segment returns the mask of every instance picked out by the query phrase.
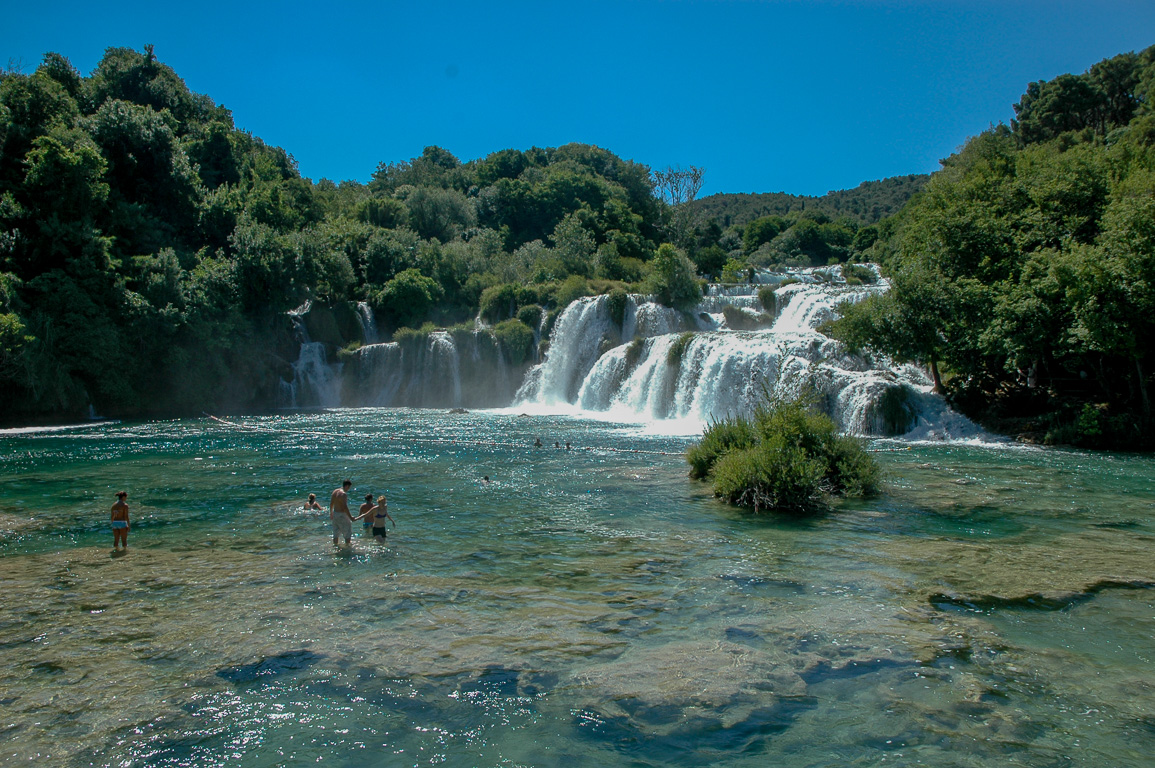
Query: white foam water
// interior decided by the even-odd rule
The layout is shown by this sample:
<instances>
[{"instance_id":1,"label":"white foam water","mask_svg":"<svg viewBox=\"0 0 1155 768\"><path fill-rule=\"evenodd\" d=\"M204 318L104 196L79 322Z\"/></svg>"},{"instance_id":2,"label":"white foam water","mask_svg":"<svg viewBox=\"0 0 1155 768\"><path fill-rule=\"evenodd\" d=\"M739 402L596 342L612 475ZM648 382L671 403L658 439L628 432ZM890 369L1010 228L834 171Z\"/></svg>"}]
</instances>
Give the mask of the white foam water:
<instances>
[{"instance_id":1,"label":"white foam water","mask_svg":"<svg viewBox=\"0 0 1155 768\"><path fill-rule=\"evenodd\" d=\"M287 406L334 406L511 407L525 411L580 414L636 423L667 422L661 430L700 431L704 425L727 416L748 414L765 397L811 393L846 433L873 436L907 434L913 439L937 441L983 439L985 433L934 394L926 373L916 366L896 364L885 357L848 354L843 344L821 333L822 324L837 317L839 305L881 294L890 287L873 264L873 284L848 285L839 266L756 274L753 285L709 285L700 303L690 311L677 311L641 295L629 295L621 318L614 317L608 296L586 297L571 303L556 319L544 359L531 367L509 364L502 348L482 326L470 333L438 331L407 343L367 344L356 353L348 370L327 363L324 346L309 341L300 318L307 306L293 314L302 342L292 384L284 386ZM367 339L377 333L371 310L364 302L357 307ZM767 288L773 291L771 306L765 306Z\"/></svg>"}]
</instances>

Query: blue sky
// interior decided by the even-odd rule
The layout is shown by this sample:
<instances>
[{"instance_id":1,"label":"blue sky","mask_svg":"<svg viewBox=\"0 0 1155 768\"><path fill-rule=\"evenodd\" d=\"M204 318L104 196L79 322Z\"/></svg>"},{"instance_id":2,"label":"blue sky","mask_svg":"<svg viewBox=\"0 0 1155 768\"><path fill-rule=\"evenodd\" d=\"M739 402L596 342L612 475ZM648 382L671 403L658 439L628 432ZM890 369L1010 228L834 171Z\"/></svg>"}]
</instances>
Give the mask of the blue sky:
<instances>
[{"instance_id":1,"label":"blue sky","mask_svg":"<svg viewBox=\"0 0 1155 768\"><path fill-rule=\"evenodd\" d=\"M154 45L156 54L196 90L231 108L237 126L291 152L306 177L367 181L379 162L407 160L436 143L466 161L501 149L589 142L655 168L695 165L705 168L704 194L731 192L821 193L888 176L932 171L969 136L1013 117L1013 106L1029 81L1085 70L1100 59L1155 44L1155 3L1144 1L937 1L656 0L572 3L530 2L224 3L31 3L0 0L0 61L20 62L31 73L47 50L61 53L87 75L108 47Z\"/></svg>"}]
</instances>

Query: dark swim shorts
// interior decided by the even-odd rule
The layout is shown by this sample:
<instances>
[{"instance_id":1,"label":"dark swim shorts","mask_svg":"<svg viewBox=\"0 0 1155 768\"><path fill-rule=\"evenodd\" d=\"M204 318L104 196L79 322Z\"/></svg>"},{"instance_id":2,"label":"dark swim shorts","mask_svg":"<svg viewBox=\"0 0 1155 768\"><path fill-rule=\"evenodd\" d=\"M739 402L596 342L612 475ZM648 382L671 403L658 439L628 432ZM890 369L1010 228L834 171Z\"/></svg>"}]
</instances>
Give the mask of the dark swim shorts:
<instances>
[{"instance_id":1,"label":"dark swim shorts","mask_svg":"<svg viewBox=\"0 0 1155 768\"><path fill-rule=\"evenodd\" d=\"M374 537L378 537L386 538L386 527L372 527L372 534Z\"/></svg>"}]
</instances>

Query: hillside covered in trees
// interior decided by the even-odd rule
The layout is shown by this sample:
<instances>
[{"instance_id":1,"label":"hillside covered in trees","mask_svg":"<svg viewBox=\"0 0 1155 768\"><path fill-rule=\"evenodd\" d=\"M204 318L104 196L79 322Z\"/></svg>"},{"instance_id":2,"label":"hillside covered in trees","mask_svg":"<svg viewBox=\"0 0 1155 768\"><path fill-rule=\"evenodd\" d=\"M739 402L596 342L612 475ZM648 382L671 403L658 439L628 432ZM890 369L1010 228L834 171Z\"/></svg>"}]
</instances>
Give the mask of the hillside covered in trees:
<instances>
[{"instance_id":1,"label":"hillside covered in trees","mask_svg":"<svg viewBox=\"0 0 1155 768\"><path fill-rule=\"evenodd\" d=\"M1 421L74 416L93 408L106 415L193 411L203 407L268 407L295 349L285 312L309 300L334 304L364 300L373 305L389 330L431 322L447 324L473 319L487 290L500 295L502 285L535 286L488 314L500 321L526 304L552 302L566 277L568 295L582 295L586 278L638 281L653 275L652 258L662 240L663 203L652 193L649 169L592 146L502 151L466 165L436 146L408 162L381 164L369 184L303 180L290 154L234 127L230 112L203 95L190 92L174 71L147 50L110 49L90 76L81 76L64 57L51 52L33 73L6 72L0 81L0 381Z\"/></svg>"},{"instance_id":2,"label":"hillside covered in trees","mask_svg":"<svg viewBox=\"0 0 1155 768\"><path fill-rule=\"evenodd\" d=\"M33 73L6 71L0 79L0 393L2 422L71 417L93 410L108 415L196 412L203 408L271 407L297 349L286 312L307 302L333 307L341 329L330 346L358 342L351 306L361 300L372 305L387 337L403 329L468 324L483 316L513 361L527 358L531 324L580 295L617 289L649 292L672 304L691 305L698 295L697 274L745 278L745 235L676 211L657 179L678 180L678 172L652 174L649 168L590 145L502 150L466 163L435 145L409 161L381 163L369 183L304 180L290 154L234 127L230 110L195 92L147 49L110 48L91 75L83 76L60 54L49 53ZM763 225L748 243L761 248L775 227L795 233L751 263L820 263L850 257L857 224L818 216Z\"/></svg>"},{"instance_id":3,"label":"hillside covered in trees","mask_svg":"<svg viewBox=\"0 0 1155 768\"><path fill-rule=\"evenodd\" d=\"M328 348L334 358L361 342L354 307L361 300L374 308L383 338L413 338L436 326L471 332L478 317L511 362L532 359L533 329L578 296L601 292L644 291L677 308L694 304L703 278L741 283L756 269L874 260L881 262L894 283L890 295L849 309L833 330L854 347L929 365L956 403L982 418L1031 414L1032 424L1001 423L1084 444L1149 446L1155 305L1155 130L1153 49L1100 62L1086 73L1030 84L1016 108L1017 120L974 137L933 176L896 177L815 198L786 195L718 195L695 201L703 171L654 170L590 145L502 150L466 163L436 145L405 162L381 162L368 183L302 179L290 154L236 128L228 108L194 92L147 47L141 51L113 47L87 77L58 54L48 53L36 71L0 73L0 423L74 418L90 411L121 416L272 408L299 347L287 312L308 302L332 310Z\"/></svg>"},{"instance_id":4,"label":"hillside covered in trees","mask_svg":"<svg viewBox=\"0 0 1155 768\"><path fill-rule=\"evenodd\" d=\"M929 364L938 383L967 411L1002 429L1029 431L1053 441L1150 448L1152 444L1152 379L1155 357L1155 49L1105 59L1083 73L1030 84L1015 108L1016 119L971 138L888 225L888 234L872 246L870 256L884 264L893 281L893 290L883 297L849 308L832 330L853 345Z\"/></svg>"},{"instance_id":5,"label":"hillside covered in trees","mask_svg":"<svg viewBox=\"0 0 1155 768\"><path fill-rule=\"evenodd\" d=\"M805 212L816 213L832 218L847 217L862 225L873 224L898 212L914 194L921 190L930 176L926 174L915 174L865 182L852 189L832 191L822 196L795 195L783 192L773 193L719 193L695 200L688 205L702 220L713 220L723 229L731 227L744 227L755 219L770 216L784 217Z\"/></svg>"}]
</instances>

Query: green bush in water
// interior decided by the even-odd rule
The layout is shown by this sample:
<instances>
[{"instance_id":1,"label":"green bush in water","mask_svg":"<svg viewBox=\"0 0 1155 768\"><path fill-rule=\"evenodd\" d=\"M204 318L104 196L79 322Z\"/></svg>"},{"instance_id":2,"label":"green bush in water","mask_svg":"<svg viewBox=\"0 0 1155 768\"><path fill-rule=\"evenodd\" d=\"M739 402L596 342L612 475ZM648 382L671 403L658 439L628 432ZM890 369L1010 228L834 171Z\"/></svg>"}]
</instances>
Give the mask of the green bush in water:
<instances>
[{"instance_id":1,"label":"green bush in water","mask_svg":"<svg viewBox=\"0 0 1155 768\"><path fill-rule=\"evenodd\" d=\"M827 478L830 484L829 492L846 497L864 498L878 495L881 485L881 471L877 463L869 453L865 450L861 441L853 437L843 435L834 437L826 446Z\"/></svg>"},{"instance_id":2,"label":"green bush in water","mask_svg":"<svg viewBox=\"0 0 1155 768\"><path fill-rule=\"evenodd\" d=\"M546 313L546 320L542 330L542 335L543 339L548 339L551 335L557 320L564 311L565 307L556 307Z\"/></svg>"},{"instance_id":3,"label":"green bush in water","mask_svg":"<svg viewBox=\"0 0 1155 768\"><path fill-rule=\"evenodd\" d=\"M645 348L645 339L636 335L627 348L625 356L626 365L630 369L634 368L640 360Z\"/></svg>"},{"instance_id":4,"label":"green bush in water","mask_svg":"<svg viewBox=\"0 0 1155 768\"><path fill-rule=\"evenodd\" d=\"M860 265L847 263L842 268L842 274L847 283L852 285L863 284L873 284L877 282L875 274L870 268Z\"/></svg>"},{"instance_id":5,"label":"green bush in water","mask_svg":"<svg viewBox=\"0 0 1155 768\"><path fill-rule=\"evenodd\" d=\"M767 394L751 420L735 418L714 423L706 430L701 441L687 452L691 478L712 478L715 495L737 505L753 508L756 512L772 510L796 513L813 512L825 506L830 495L865 497L877 494L880 486L880 469L858 439L838 435L836 425L828 416L813 410L805 398L775 398Z\"/></svg>"},{"instance_id":6,"label":"green bush in water","mask_svg":"<svg viewBox=\"0 0 1155 768\"><path fill-rule=\"evenodd\" d=\"M713 423L705 432L702 440L687 451L687 460L691 467L690 476L695 479L704 479L708 477L718 459L733 450L750 448L758 442L758 435L749 421L741 418L728 418Z\"/></svg>"},{"instance_id":7,"label":"green bush in water","mask_svg":"<svg viewBox=\"0 0 1155 768\"><path fill-rule=\"evenodd\" d=\"M337 351L337 359L341 362L345 362L354 357L363 344L359 341L352 341Z\"/></svg>"},{"instance_id":8,"label":"green bush in water","mask_svg":"<svg viewBox=\"0 0 1155 768\"><path fill-rule=\"evenodd\" d=\"M423 345L427 340L430 334L436 330L435 326L431 323L426 323L420 329L415 329L407 327L403 327L396 330L393 335L393 341L398 343L403 346L408 346L415 347Z\"/></svg>"},{"instance_id":9,"label":"green bush in water","mask_svg":"<svg viewBox=\"0 0 1155 768\"><path fill-rule=\"evenodd\" d=\"M740 506L751 507L756 511L771 510L805 513L817 511L824 505L824 490L823 486L824 466L820 460L810 456L801 447L778 441L764 442L755 447L731 451L719 459L714 468L714 495Z\"/></svg>"},{"instance_id":10,"label":"green bush in water","mask_svg":"<svg viewBox=\"0 0 1155 768\"><path fill-rule=\"evenodd\" d=\"M733 330L754 330L766 327L773 323L773 317L765 313L760 313L757 317L753 317L739 308L732 305L725 305L722 310L727 326Z\"/></svg>"},{"instance_id":11,"label":"green bush in water","mask_svg":"<svg viewBox=\"0 0 1155 768\"><path fill-rule=\"evenodd\" d=\"M758 289L758 297L759 301L765 310L772 314L776 314L776 305L775 288L772 286L765 286Z\"/></svg>"},{"instance_id":12,"label":"green bush in water","mask_svg":"<svg viewBox=\"0 0 1155 768\"><path fill-rule=\"evenodd\" d=\"M676 367L680 365L686 350L696 335L694 332L684 332L674 342L669 349L667 355L667 363L672 367Z\"/></svg>"}]
</instances>

